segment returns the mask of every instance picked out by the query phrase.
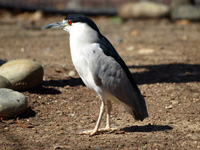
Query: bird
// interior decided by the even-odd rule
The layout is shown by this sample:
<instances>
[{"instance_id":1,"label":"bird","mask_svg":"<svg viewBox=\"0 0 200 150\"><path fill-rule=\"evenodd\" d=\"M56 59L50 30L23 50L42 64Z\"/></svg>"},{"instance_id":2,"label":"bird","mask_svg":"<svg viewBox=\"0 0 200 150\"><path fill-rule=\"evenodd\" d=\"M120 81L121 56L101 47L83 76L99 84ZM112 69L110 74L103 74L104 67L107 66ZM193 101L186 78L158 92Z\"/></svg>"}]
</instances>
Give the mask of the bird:
<instances>
[{"instance_id":1,"label":"bird","mask_svg":"<svg viewBox=\"0 0 200 150\"><path fill-rule=\"evenodd\" d=\"M97 26L92 19L82 14L68 14L63 21L59 22L51 23L43 27L43 29L59 28L69 33L70 49L72 61L75 68L80 77L86 86L92 90L97 94L101 101L100 112L96 124L94 128L90 130L84 130L78 133L81 134L94 135L100 132L112 131L116 128L111 128L110 121L110 115L112 107L111 101L113 101L123 105L125 109L125 111L132 115L134 119L142 121L148 117L148 113L145 100L140 91L133 77L126 64L106 37L102 34ZM101 118L106 108L106 124L105 128L100 128Z\"/></svg>"}]
</instances>

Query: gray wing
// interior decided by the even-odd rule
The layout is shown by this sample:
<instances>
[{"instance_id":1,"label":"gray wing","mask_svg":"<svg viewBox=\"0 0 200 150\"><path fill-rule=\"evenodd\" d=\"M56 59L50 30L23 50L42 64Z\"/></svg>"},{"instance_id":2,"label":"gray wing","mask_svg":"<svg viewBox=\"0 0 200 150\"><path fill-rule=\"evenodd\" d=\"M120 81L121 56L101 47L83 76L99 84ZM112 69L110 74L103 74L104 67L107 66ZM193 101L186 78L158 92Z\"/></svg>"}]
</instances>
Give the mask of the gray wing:
<instances>
[{"instance_id":1,"label":"gray wing","mask_svg":"<svg viewBox=\"0 0 200 150\"><path fill-rule=\"evenodd\" d=\"M104 89L108 92L113 95L119 100L127 105L132 108L132 113L135 119L139 120L143 120L144 118L148 116L145 103L143 103L144 99L141 100L141 96L143 98L140 93L132 87L132 85L123 68L122 67L113 57L105 55L102 49L100 48L97 50L93 50L93 53L89 59L89 66L90 70L92 73L95 83L99 86L103 86ZM140 94L140 97L138 97L138 94Z\"/></svg>"}]
</instances>

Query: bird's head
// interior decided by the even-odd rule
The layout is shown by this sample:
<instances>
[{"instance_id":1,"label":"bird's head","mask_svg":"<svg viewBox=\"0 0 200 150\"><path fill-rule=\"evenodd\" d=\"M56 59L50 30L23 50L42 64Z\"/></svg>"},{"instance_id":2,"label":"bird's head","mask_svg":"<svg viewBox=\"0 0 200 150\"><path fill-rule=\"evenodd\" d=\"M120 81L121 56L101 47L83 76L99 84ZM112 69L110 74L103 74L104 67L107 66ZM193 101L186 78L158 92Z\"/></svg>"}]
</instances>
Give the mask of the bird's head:
<instances>
[{"instance_id":1,"label":"bird's head","mask_svg":"<svg viewBox=\"0 0 200 150\"><path fill-rule=\"evenodd\" d=\"M80 14L69 14L69 15L65 17L63 21L59 22L52 23L43 27L43 29L58 28L60 28L70 33L70 35L72 34L76 35L81 34L90 35L92 32L93 34L96 33L98 35L100 35L100 32L98 28L94 22L91 19L84 15Z\"/></svg>"}]
</instances>

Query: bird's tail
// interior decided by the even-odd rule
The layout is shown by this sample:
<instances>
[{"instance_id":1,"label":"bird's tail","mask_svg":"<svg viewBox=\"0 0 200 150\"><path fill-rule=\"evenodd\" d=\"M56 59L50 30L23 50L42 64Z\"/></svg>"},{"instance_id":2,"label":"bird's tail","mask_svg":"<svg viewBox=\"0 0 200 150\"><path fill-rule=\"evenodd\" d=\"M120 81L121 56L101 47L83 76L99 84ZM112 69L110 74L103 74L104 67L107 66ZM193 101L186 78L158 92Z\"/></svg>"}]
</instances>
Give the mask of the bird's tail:
<instances>
[{"instance_id":1,"label":"bird's tail","mask_svg":"<svg viewBox=\"0 0 200 150\"><path fill-rule=\"evenodd\" d=\"M148 117L148 112L147 111L146 104L143 104L139 106L140 107L135 109L135 110L131 107L125 104L123 104L124 107L127 112L131 115L132 115L135 120L138 120L142 121L146 118Z\"/></svg>"}]
</instances>

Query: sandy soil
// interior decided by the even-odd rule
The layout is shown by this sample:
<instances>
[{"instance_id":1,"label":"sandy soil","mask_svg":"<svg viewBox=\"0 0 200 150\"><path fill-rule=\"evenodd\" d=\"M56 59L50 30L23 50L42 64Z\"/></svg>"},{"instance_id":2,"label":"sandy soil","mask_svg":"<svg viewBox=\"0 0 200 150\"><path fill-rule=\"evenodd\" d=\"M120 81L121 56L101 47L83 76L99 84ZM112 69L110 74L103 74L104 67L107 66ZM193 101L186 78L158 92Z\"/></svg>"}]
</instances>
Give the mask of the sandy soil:
<instances>
[{"instance_id":1,"label":"sandy soil","mask_svg":"<svg viewBox=\"0 0 200 150\"><path fill-rule=\"evenodd\" d=\"M28 149L118 149L122 150L137 149L200 149L200 40L200 24L186 21L172 22L166 19L156 20L133 20L120 23L115 23L106 17L92 17L99 27L101 31L111 42L125 61L137 82L140 89L145 97L150 117L142 122L136 122L129 114L125 112L122 106L117 104L113 103L112 120L111 119L112 126L121 128L121 131L115 131L93 136L83 135L77 135L76 132L85 129L89 129L94 127L99 113L100 101L96 94L85 87L78 75L71 77L67 73L75 70L72 64L69 47L69 37L67 33L61 30L40 30L41 27L50 23L63 20L64 16L46 16L34 24L30 22L28 18L13 16L8 13L4 13L0 19L0 59L4 61L23 58L33 60L41 63L44 68L45 72L44 80L42 86L30 91L21 91L27 96L29 104L29 109L18 118L7 120L4 119L0 121L0 145L1 149L23 150ZM101 125L105 126L105 114Z\"/></svg>"}]
</instances>

